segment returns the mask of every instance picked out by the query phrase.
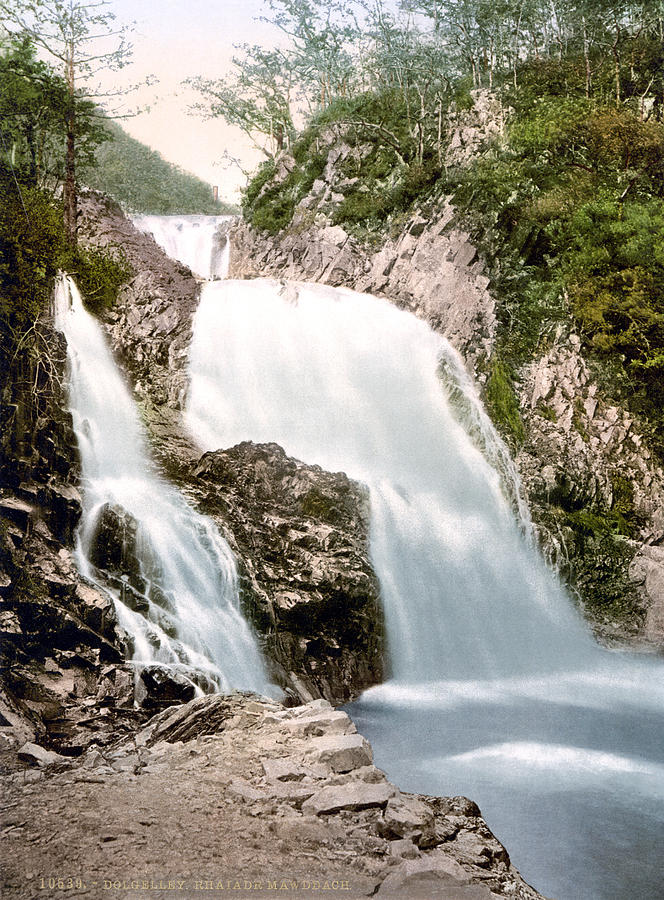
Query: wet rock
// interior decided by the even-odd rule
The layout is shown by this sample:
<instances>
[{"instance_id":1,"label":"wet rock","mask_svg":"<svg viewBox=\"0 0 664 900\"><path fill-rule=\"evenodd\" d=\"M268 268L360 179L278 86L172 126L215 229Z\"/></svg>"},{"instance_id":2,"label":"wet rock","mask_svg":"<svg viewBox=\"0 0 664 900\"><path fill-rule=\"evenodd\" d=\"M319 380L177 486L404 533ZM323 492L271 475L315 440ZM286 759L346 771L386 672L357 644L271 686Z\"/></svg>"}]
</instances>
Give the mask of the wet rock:
<instances>
[{"instance_id":1,"label":"wet rock","mask_svg":"<svg viewBox=\"0 0 664 900\"><path fill-rule=\"evenodd\" d=\"M55 538L67 546L71 546L74 542L75 530L79 522L82 508L80 492L76 486L69 484L57 484L50 483L44 490L39 492L39 500L49 528Z\"/></svg>"},{"instance_id":2,"label":"wet rock","mask_svg":"<svg viewBox=\"0 0 664 900\"><path fill-rule=\"evenodd\" d=\"M368 500L366 491L342 473L330 473L289 458L278 445L244 442L229 450L207 453L183 473L202 511L216 518L240 561L244 607L259 634L263 634L266 655L274 661L273 678L302 701L321 696L341 704L379 680L382 674L383 627L378 585L368 557Z\"/></svg>"},{"instance_id":3,"label":"wet rock","mask_svg":"<svg viewBox=\"0 0 664 900\"><path fill-rule=\"evenodd\" d=\"M25 533L30 529L36 511L32 505L15 497L5 497L0 499L0 517L4 518L16 524L21 531Z\"/></svg>"},{"instance_id":4,"label":"wet rock","mask_svg":"<svg viewBox=\"0 0 664 900\"><path fill-rule=\"evenodd\" d=\"M664 646L664 548L646 545L640 549L630 565L630 577L640 586L642 593L646 599L647 611L644 625L643 634L646 639L659 646Z\"/></svg>"},{"instance_id":5,"label":"wet rock","mask_svg":"<svg viewBox=\"0 0 664 900\"><path fill-rule=\"evenodd\" d=\"M197 690L192 682L177 673L158 666L150 666L141 670L139 677L140 682L145 692L137 691L137 698L144 708L160 708L175 704L186 703L194 698Z\"/></svg>"},{"instance_id":6,"label":"wet rock","mask_svg":"<svg viewBox=\"0 0 664 900\"><path fill-rule=\"evenodd\" d=\"M106 503L100 510L90 548L90 562L98 568L142 579L135 548L136 544L137 526L135 519L121 507Z\"/></svg>"}]
</instances>

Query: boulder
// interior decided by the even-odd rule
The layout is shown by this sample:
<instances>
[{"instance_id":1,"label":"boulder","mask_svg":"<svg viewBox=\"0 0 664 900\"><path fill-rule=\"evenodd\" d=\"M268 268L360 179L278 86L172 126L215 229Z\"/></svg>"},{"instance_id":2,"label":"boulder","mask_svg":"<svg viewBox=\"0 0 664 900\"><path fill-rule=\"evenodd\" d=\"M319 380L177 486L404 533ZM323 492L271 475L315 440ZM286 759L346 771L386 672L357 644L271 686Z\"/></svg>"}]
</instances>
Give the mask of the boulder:
<instances>
[{"instance_id":1,"label":"boulder","mask_svg":"<svg viewBox=\"0 0 664 900\"><path fill-rule=\"evenodd\" d=\"M371 748L368 742L360 734L353 734L331 735L312 739L309 745L308 754L314 762L326 764L332 772L343 773L365 766L371 765L373 761Z\"/></svg>"},{"instance_id":2,"label":"boulder","mask_svg":"<svg viewBox=\"0 0 664 900\"><path fill-rule=\"evenodd\" d=\"M303 736L319 736L327 734L333 734L342 735L355 732L356 728L346 713L336 710L316 712L309 712L309 707L304 707L306 714L295 717L284 724L289 732Z\"/></svg>"},{"instance_id":3,"label":"boulder","mask_svg":"<svg viewBox=\"0 0 664 900\"><path fill-rule=\"evenodd\" d=\"M193 683L178 673L159 666L149 666L141 670L139 680L145 692L139 690L137 697L144 708L160 708L173 704L186 703L194 698L196 689Z\"/></svg>"},{"instance_id":4,"label":"boulder","mask_svg":"<svg viewBox=\"0 0 664 900\"><path fill-rule=\"evenodd\" d=\"M216 519L239 560L244 608L263 640L266 654L272 661L272 678L302 702L319 696L342 704L382 678L383 622L378 583L368 556L368 491L341 473L329 473L288 457L279 445L244 442L231 449L204 454L197 463L183 467L179 472L202 511Z\"/></svg>"},{"instance_id":5,"label":"boulder","mask_svg":"<svg viewBox=\"0 0 664 900\"><path fill-rule=\"evenodd\" d=\"M390 838L408 838L418 843L424 834L433 830L434 822L434 817L430 807L423 802L404 794L400 794L391 798L386 807L380 825L381 833Z\"/></svg>"},{"instance_id":6,"label":"boulder","mask_svg":"<svg viewBox=\"0 0 664 900\"><path fill-rule=\"evenodd\" d=\"M345 810L350 810L354 811L371 808L383 808L397 790L391 785L386 783L376 784L355 781L340 785L333 785L325 787L318 791L302 804L303 812L317 815L332 814Z\"/></svg>"},{"instance_id":7,"label":"boulder","mask_svg":"<svg viewBox=\"0 0 664 900\"><path fill-rule=\"evenodd\" d=\"M56 752L48 750L32 742L26 742L18 751L18 755L19 759L32 765L41 766L46 766L61 762L67 761L66 758Z\"/></svg>"}]
</instances>

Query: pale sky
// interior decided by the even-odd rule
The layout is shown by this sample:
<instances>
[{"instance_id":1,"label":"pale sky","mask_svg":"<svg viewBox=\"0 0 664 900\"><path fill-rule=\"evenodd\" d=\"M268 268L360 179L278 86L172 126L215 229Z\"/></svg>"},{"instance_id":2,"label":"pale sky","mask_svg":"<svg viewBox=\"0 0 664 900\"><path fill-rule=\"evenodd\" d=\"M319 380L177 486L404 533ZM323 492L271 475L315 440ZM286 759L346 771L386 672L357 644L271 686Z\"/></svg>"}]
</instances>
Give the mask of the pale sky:
<instances>
[{"instance_id":1,"label":"pale sky","mask_svg":"<svg viewBox=\"0 0 664 900\"><path fill-rule=\"evenodd\" d=\"M136 82L151 74L160 80L153 88L141 90L129 99L129 105L150 104L150 111L120 123L131 135L159 151L165 158L220 188L220 197L237 201L237 189L244 180L239 170L218 165L225 150L242 159L245 168L254 168L263 157L238 130L230 128L220 120L207 121L188 115L187 106L196 99L196 94L180 84L190 76L218 77L228 70L235 42L268 43L274 39L274 28L255 20L266 11L262 0L114 0L112 8L121 24L135 22L133 64L113 76L116 85Z\"/></svg>"}]
</instances>

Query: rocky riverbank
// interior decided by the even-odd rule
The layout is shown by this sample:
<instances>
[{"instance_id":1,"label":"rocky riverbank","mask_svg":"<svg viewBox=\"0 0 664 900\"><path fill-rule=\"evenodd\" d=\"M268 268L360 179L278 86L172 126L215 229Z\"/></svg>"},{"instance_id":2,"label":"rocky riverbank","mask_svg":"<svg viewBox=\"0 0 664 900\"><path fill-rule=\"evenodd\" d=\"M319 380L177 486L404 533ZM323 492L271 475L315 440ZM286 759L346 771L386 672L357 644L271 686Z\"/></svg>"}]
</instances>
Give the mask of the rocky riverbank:
<instances>
[{"instance_id":1,"label":"rocky riverbank","mask_svg":"<svg viewBox=\"0 0 664 900\"><path fill-rule=\"evenodd\" d=\"M198 897L200 891L245 898L272 894L293 898L322 893L351 898L374 896L404 900L483 900L502 897L536 900L542 896L523 882L502 845L489 831L476 805L465 798L436 798L400 792L373 763L371 748L346 715L320 700L292 709L251 695L205 697L160 713L132 737L105 747L92 747L79 760L21 754L33 766L1 780L6 802L0 839L5 863L3 897L25 900L54 896L56 891L69 898L135 898Z\"/></svg>"}]
</instances>

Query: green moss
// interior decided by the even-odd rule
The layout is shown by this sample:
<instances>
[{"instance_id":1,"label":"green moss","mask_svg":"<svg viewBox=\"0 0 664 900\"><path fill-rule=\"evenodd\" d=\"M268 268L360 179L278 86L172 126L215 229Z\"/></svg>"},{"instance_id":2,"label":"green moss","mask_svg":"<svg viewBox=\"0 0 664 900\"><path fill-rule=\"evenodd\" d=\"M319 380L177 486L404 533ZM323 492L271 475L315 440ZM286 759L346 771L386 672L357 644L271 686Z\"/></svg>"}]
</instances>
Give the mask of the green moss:
<instances>
[{"instance_id":1,"label":"green moss","mask_svg":"<svg viewBox=\"0 0 664 900\"><path fill-rule=\"evenodd\" d=\"M326 154L315 152L310 140L307 146L310 154L305 164L296 165L283 181L271 185L270 182L276 170L275 160L269 160L262 164L254 178L249 183L243 195L242 207L245 217L256 229L275 234L284 229L291 223L295 207L307 195L316 179L322 174L327 158Z\"/></svg>"},{"instance_id":2,"label":"green moss","mask_svg":"<svg viewBox=\"0 0 664 900\"><path fill-rule=\"evenodd\" d=\"M525 431L519 408L518 399L514 388L512 371L500 358L495 355L491 365L488 381L486 387L486 403L487 409L492 419L506 439L514 446L519 447L525 440Z\"/></svg>"},{"instance_id":3,"label":"green moss","mask_svg":"<svg viewBox=\"0 0 664 900\"><path fill-rule=\"evenodd\" d=\"M631 533L629 524L612 510L595 506L572 510L550 505L544 513L544 523L553 534L564 537L566 549L563 565L563 570L583 599L583 611L590 620L604 624L611 621L634 631L644 616L639 597L628 571L635 551L629 538Z\"/></svg>"},{"instance_id":4,"label":"green moss","mask_svg":"<svg viewBox=\"0 0 664 900\"><path fill-rule=\"evenodd\" d=\"M344 198L334 211L333 220L334 224L351 224L364 223L372 221L382 221L387 214L387 206L384 195L370 191L355 191Z\"/></svg>"},{"instance_id":5,"label":"green moss","mask_svg":"<svg viewBox=\"0 0 664 900\"><path fill-rule=\"evenodd\" d=\"M504 356L514 367L528 361L561 323L573 319L584 341L586 354L604 368L606 377L600 377L606 392L626 401L633 412L651 423L656 448L664 454L664 169L664 125L654 120L642 121L636 110L589 100L565 86L565 77L559 83L560 66L531 66L521 88L510 98L517 110L509 126L507 142L462 169L448 171L446 187L491 269ZM536 95L521 103L539 72L543 79ZM586 440L582 415L577 411L573 424Z\"/></svg>"},{"instance_id":6,"label":"green moss","mask_svg":"<svg viewBox=\"0 0 664 900\"><path fill-rule=\"evenodd\" d=\"M592 509L585 508L565 512L565 524L572 528L574 532L583 537L596 539L609 535L619 535L623 537L633 537L635 530L634 523L629 521L621 507L615 505L608 509Z\"/></svg>"},{"instance_id":7,"label":"green moss","mask_svg":"<svg viewBox=\"0 0 664 900\"><path fill-rule=\"evenodd\" d=\"M245 209L251 209L262 189L274 176L276 168L273 158L262 162L259 166L254 176L248 183L243 193L242 202L243 212Z\"/></svg>"},{"instance_id":8,"label":"green moss","mask_svg":"<svg viewBox=\"0 0 664 900\"><path fill-rule=\"evenodd\" d=\"M584 408L582 399L577 396L574 400L572 418L572 425L585 443L589 443L590 437L585 426L586 418L585 408Z\"/></svg>"},{"instance_id":9,"label":"green moss","mask_svg":"<svg viewBox=\"0 0 664 900\"><path fill-rule=\"evenodd\" d=\"M340 515L337 498L328 496L316 488L312 488L303 496L300 502L300 507L303 514L334 525L338 522Z\"/></svg>"},{"instance_id":10,"label":"green moss","mask_svg":"<svg viewBox=\"0 0 664 900\"><path fill-rule=\"evenodd\" d=\"M547 420L555 423L558 419L557 415L554 409L549 405L545 403L540 399L537 404L536 409L539 415Z\"/></svg>"}]
</instances>

